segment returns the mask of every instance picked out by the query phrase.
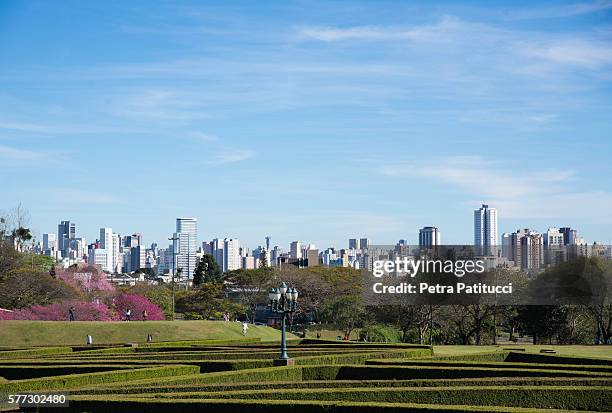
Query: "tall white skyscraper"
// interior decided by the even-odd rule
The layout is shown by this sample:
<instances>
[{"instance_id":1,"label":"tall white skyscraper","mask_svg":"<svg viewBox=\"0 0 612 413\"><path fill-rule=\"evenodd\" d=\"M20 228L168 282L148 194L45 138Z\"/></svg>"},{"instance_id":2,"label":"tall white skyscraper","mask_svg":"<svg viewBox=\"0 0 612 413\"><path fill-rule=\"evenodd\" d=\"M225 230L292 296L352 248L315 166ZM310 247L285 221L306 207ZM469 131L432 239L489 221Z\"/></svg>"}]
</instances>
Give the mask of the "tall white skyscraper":
<instances>
[{"instance_id":1,"label":"tall white skyscraper","mask_svg":"<svg viewBox=\"0 0 612 413\"><path fill-rule=\"evenodd\" d=\"M298 259L302 258L302 247L300 242L299 241L295 241L290 244L290 257L294 259Z\"/></svg>"},{"instance_id":2,"label":"tall white skyscraper","mask_svg":"<svg viewBox=\"0 0 612 413\"><path fill-rule=\"evenodd\" d=\"M196 254L197 250L197 218L176 218L176 232L173 237L178 238L174 243L176 258L176 269L182 269L182 276L187 279L191 279L195 270L197 262L197 258Z\"/></svg>"},{"instance_id":3,"label":"tall white skyscraper","mask_svg":"<svg viewBox=\"0 0 612 413\"><path fill-rule=\"evenodd\" d=\"M434 246L437 246L441 244L440 237L440 230L436 227L428 226L420 229L419 232L419 247L424 248L430 248Z\"/></svg>"},{"instance_id":4,"label":"tall white skyscraper","mask_svg":"<svg viewBox=\"0 0 612 413\"><path fill-rule=\"evenodd\" d=\"M497 210L494 208L489 208L487 204L482 204L482 207L474 211L474 246L478 248L481 253L485 255L491 255L493 247L497 246L497 240L498 236L497 231Z\"/></svg>"},{"instance_id":5,"label":"tall white skyscraper","mask_svg":"<svg viewBox=\"0 0 612 413\"><path fill-rule=\"evenodd\" d=\"M116 235L111 228L102 227L104 228L100 228L100 248L106 250L106 265L101 266L103 270L111 273L117 271L117 267L119 266L120 238L117 233Z\"/></svg>"},{"instance_id":6,"label":"tall white skyscraper","mask_svg":"<svg viewBox=\"0 0 612 413\"><path fill-rule=\"evenodd\" d=\"M224 272L240 269L242 266L242 262L240 254L240 244L238 239L229 239L225 238L223 242L223 264L222 268Z\"/></svg>"}]
</instances>

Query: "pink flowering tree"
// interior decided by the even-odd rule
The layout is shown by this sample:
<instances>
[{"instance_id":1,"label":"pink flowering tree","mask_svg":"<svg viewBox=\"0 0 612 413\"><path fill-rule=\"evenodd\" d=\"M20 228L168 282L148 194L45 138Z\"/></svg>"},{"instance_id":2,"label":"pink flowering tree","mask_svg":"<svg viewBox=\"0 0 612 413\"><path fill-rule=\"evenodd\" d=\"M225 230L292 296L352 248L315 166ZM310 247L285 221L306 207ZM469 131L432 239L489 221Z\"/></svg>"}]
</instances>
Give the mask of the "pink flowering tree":
<instances>
[{"instance_id":1,"label":"pink flowering tree","mask_svg":"<svg viewBox=\"0 0 612 413\"><path fill-rule=\"evenodd\" d=\"M82 293L90 297L100 297L115 290L114 286L107 279L105 273L104 273L93 266L81 266L74 268L56 270L56 277L75 288Z\"/></svg>"},{"instance_id":2,"label":"pink flowering tree","mask_svg":"<svg viewBox=\"0 0 612 413\"><path fill-rule=\"evenodd\" d=\"M112 318L116 320L120 320L124 319L125 312L129 309L131 310L131 320L143 320L143 312L146 311L147 315L146 320L164 320L164 314L160 307L150 301L145 296L123 293L113 298L111 308L112 314Z\"/></svg>"},{"instance_id":3,"label":"pink flowering tree","mask_svg":"<svg viewBox=\"0 0 612 413\"><path fill-rule=\"evenodd\" d=\"M74 306L75 318L78 321L111 321L111 316L109 308L105 304L93 302L65 301L44 306L36 305L26 309L18 310L11 312L0 312L0 320L30 320L53 321L67 321L69 318L69 309Z\"/></svg>"}]
</instances>

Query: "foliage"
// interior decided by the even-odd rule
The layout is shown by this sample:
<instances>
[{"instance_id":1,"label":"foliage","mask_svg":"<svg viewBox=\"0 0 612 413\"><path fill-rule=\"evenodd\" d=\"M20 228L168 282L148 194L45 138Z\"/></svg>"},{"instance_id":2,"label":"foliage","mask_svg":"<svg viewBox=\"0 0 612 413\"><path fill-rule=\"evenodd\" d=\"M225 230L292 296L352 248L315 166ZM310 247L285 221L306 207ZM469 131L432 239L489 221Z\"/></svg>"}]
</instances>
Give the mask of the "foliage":
<instances>
[{"instance_id":1,"label":"foliage","mask_svg":"<svg viewBox=\"0 0 612 413\"><path fill-rule=\"evenodd\" d=\"M108 281L105 274L93 266L82 265L80 266L73 267L66 269L55 269L56 277L89 297L98 297L108 292L111 292L115 290L114 286Z\"/></svg>"},{"instance_id":2,"label":"foliage","mask_svg":"<svg viewBox=\"0 0 612 413\"><path fill-rule=\"evenodd\" d=\"M147 311L147 320L164 320L164 315L160 307L154 304L145 297L140 295L123 293L112 299L111 312L112 319L119 320L123 318L127 309L131 310L131 320L143 320L143 312Z\"/></svg>"},{"instance_id":3,"label":"foliage","mask_svg":"<svg viewBox=\"0 0 612 413\"><path fill-rule=\"evenodd\" d=\"M223 285L218 283L202 283L199 289L188 291L177 297L176 305L177 311L189 314L190 319L196 319L194 314L199 314L204 319L218 319L222 318L224 312L229 312L230 315L241 314L244 312L244 308L236 304L225 298L223 291Z\"/></svg>"},{"instance_id":4,"label":"foliage","mask_svg":"<svg viewBox=\"0 0 612 413\"><path fill-rule=\"evenodd\" d=\"M359 337L360 341L373 342L398 342L402 341L402 332L397 329L393 327L379 324L375 324L364 327L359 333Z\"/></svg>"},{"instance_id":5,"label":"foliage","mask_svg":"<svg viewBox=\"0 0 612 413\"><path fill-rule=\"evenodd\" d=\"M35 305L29 308L14 311L10 313L0 312L0 319L9 320L33 320L56 321L63 321L68 320L70 307L75 307L76 320L99 321L111 321L111 315L107 306L103 304L95 303L72 301L61 301L63 302L50 304L45 306Z\"/></svg>"},{"instance_id":6,"label":"foliage","mask_svg":"<svg viewBox=\"0 0 612 413\"><path fill-rule=\"evenodd\" d=\"M335 327L344 331L347 338L355 327L359 327L363 321L365 314L365 310L360 296L352 295L336 297L325 304L321 310L321 319L324 321L334 325Z\"/></svg>"},{"instance_id":7,"label":"foliage","mask_svg":"<svg viewBox=\"0 0 612 413\"><path fill-rule=\"evenodd\" d=\"M218 265L214 259L211 254L205 254L199 261L194 271L193 278L193 282L196 287L204 283L218 282L222 281L223 277Z\"/></svg>"},{"instance_id":8,"label":"foliage","mask_svg":"<svg viewBox=\"0 0 612 413\"><path fill-rule=\"evenodd\" d=\"M233 292L239 304L252 311L258 303L267 303L269 289L276 285L275 277L275 273L273 269L269 267L259 267L261 268L248 270L240 269L228 272L225 279L226 288ZM252 313L250 318L254 318Z\"/></svg>"},{"instance_id":9,"label":"foliage","mask_svg":"<svg viewBox=\"0 0 612 413\"><path fill-rule=\"evenodd\" d=\"M144 284L136 284L135 286L127 287L123 287L121 291L128 293L141 295L145 297L154 304L161 308L166 319L172 319L172 288L168 285L162 284L158 285Z\"/></svg>"},{"instance_id":10,"label":"foliage","mask_svg":"<svg viewBox=\"0 0 612 413\"><path fill-rule=\"evenodd\" d=\"M11 309L21 309L36 305L46 305L58 300L75 299L79 296L79 292L65 283L52 277L46 273L40 273L27 268L18 268L6 272L0 284L0 308Z\"/></svg>"}]
</instances>

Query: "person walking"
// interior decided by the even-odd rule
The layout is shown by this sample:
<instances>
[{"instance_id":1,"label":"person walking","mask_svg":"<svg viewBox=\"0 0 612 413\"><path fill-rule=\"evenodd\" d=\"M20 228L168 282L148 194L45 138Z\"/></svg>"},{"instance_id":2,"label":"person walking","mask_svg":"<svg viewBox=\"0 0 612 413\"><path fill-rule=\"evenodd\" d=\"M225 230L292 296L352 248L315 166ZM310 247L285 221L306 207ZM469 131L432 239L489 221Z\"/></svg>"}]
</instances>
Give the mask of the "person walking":
<instances>
[{"instance_id":1,"label":"person walking","mask_svg":"<svg viewBox=\"0 0 612 413\"><path fill-rule=\"evenodd\" d=\"M71 306L69 309L69 320L70 322L75 321L76 316L75 315L75 310L74 306Z\"/></svg>"},{"instance_id":2,"label":"person walking","mask_svg":"<svg viewBox=\"0 0 612 413\"><path fill-rule=\"evenodd\" d=\"M242 326L242 332L243 336L246 336L247 334L248 327L248 323L245 321L243 321Z\"/></svg>"},{"instance_id":3,"label":"person walking","mask_svg":"<svg viewBox=\"0 0 612 413\"><path fill-rule=\"evenodd\" d=\"M125 319L128 323L130 321L131 317L131 309L128 308L125 313Z\"/></svg>"},{"instance_id":4,"label":"person walking","mask_svg":"<svg viewBox=\"0 0 612 413\"><path fill-rule=\"evenodd\" d=\"M147 320L148 314L145 308L142 312L142 320L145 321Z\"/></svg>"}]
</instances>

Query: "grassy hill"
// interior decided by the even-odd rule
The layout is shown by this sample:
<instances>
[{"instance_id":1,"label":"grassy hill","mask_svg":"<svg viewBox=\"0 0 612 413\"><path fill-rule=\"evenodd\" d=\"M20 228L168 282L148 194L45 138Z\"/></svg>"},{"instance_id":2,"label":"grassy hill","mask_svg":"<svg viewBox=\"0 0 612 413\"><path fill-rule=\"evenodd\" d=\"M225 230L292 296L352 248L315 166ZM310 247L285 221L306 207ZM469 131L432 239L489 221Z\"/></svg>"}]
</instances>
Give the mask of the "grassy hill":
<instances>
[{"instance_id":1,"label":"grassy hill","mask_svg":"<svg viewBox=\"0 0 612 413\"><path fill-rule=\"evenodd\" d=\"M145 342L148 334L152 334L155 341L169 341L215 339L238 339L243 338L240 323L236 322L225 323L221 321L173 321L121 322L96 322L80 321L73 322L55 321L0 321L0 346L11 347L54 345L82 345L86 343L86 335L93 335L94 344L101 344L135 342ZM249 325L247 338L259 338L263 341L273 341L280 340L280 331L269 327Z\"/></svg>"}]
</instances>

